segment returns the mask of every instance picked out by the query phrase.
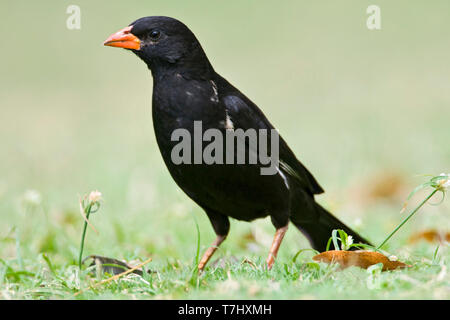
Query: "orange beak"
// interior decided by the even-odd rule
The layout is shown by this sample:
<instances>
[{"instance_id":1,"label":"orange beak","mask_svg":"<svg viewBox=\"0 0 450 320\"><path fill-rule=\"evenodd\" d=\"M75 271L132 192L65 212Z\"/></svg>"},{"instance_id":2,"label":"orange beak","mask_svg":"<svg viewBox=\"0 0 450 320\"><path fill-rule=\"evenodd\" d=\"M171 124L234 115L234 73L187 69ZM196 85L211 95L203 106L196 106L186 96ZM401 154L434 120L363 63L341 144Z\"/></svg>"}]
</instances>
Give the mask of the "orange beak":
<instances>
[{"instance_id":1,"label":"orange beak","mask_svg":"<svg viewBox=\"0 0 450 320\"><path fill-rule=\"evenodd\" d=\"M128 49L140 50L140 41L136 36L131 33L132 26L131 26L124 28L113 34L104 42L105 47L106 46L117 47Z\"/></svg>"}]
</instances>

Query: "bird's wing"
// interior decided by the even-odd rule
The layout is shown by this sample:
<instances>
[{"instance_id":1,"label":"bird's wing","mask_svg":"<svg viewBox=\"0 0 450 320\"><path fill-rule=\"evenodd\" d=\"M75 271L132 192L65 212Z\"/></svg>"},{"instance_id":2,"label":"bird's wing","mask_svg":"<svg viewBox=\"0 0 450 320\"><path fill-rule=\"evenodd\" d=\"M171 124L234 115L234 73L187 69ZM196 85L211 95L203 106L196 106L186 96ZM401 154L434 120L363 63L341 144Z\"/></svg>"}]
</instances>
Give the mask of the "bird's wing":
<instances>
[{"instance_id":1,"label":"bird's wing","mask_svg":"<svg viewBox=\"0 0 450 320\"><path fill-rule=\"evenodd\" d=\"M230 92L221 98L225 107L227 115L226 123L232 124L234 129L240 128L246 130L250 128L258 130L263 129L270 130L274 128L259 108L247 98L239 92L234 93ZM296 157L282 137L279 135L279 167L283 172L291 177L293 181L296 181L300 186L311 194L319 194L325 192L313 176ZM268 141L270 141L270 134L268 134Z\"/></svg>"}]
</instances>

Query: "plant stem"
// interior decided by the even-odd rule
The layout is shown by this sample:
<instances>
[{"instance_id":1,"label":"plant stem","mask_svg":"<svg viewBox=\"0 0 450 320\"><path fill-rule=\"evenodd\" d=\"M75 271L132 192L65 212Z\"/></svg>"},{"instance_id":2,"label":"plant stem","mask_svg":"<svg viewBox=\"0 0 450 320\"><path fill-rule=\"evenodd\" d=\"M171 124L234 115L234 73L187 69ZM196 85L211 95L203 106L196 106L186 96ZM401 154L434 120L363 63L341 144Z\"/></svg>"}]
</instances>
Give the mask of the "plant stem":
<instances>
[{"instance_id":1,"label":"plant stem","mask_svg":"<svg viewBox=\"0 0 450 320\"><path fill-rule=\"evenodd\" d=\"M389 235L376 249L377 250L378 250L385 245L385 244L401 227L418 211L427 201L431 199L438 190L439 189L436 189L432 191L434 192L429 193L431 194L423 200L420 205L419 205L395 228Z\"/></svg>"},{"instance_id":2,"label":"plant stem","mask_svg":"<svg viewBox=\"0 0 450 320\"><path fill-rule=\"evenodd\" d=\"M81 270L82 264L82 257L84 246L85 237L87 228L87 221L85 221L84 224L83 232L82 234L80 248L80 252L78 261L79 267ZM87 207L85 209L86 216L86 220L88 220L90 215L91 211L92 204L90 202Z\"/></svg>"}]
</instances>

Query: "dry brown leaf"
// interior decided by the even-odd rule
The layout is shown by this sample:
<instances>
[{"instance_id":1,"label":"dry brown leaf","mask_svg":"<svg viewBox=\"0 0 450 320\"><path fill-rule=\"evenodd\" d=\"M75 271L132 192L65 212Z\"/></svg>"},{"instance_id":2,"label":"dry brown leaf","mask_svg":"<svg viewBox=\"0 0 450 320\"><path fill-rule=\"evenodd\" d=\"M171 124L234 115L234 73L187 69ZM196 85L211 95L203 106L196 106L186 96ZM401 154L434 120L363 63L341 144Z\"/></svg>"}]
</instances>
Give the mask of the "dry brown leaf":
<instances>
[{"instance_id":1,"label":"dry brown leaf","mask_svg":"<svg viewBox=\"0 0 450 320\"><path fill-rule=\"evenodd\" d=\"M409 240L410 243L414 243L419 241L421 240L425 240L429 242L446 242L444 241L450 242L450 232L445 232L432 229L424 231L420 232L419 232L412 235Z\"/></svg>"},{"instance_id":2,"label":"dry brown leaf","mask_svg":"<svg viewBox=\"0 0 450 320\"><path fill-rule=\"evenodd\" d=\"M366 269L372 265L379 263L383 263L383 271L392 270L399 268L411 267L399 261L392 261L387 257L382 254L377 252L363 251L351 251L331 250L319 254L313 257L314 261L329 263L338 263L342 268L346 268L352 266L357 266Z\"/></svg>"}]
</instances>

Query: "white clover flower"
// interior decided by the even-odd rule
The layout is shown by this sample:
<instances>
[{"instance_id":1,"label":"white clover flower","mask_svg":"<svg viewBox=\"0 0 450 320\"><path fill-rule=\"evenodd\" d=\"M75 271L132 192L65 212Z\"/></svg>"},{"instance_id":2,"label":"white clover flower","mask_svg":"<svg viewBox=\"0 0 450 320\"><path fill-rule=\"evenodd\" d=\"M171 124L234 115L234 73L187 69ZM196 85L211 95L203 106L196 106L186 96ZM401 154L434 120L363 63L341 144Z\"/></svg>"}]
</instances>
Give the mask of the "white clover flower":
<instances>
[{"instance_id":1,"label":"white clover flower","mask_svg":"<svg viewBox=\"0 0 450 320\"><path fill-rule=\"evenodd\" d=\"M102 196L102 193L97 190L93 191L89 194L88 199L90 203L96 203L100 201Z\"/></svg>"}]
</instances>

